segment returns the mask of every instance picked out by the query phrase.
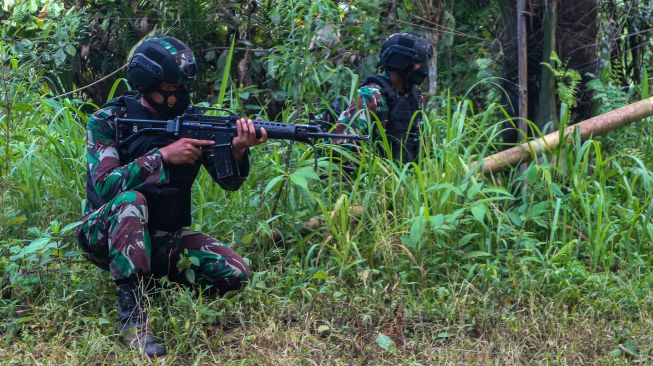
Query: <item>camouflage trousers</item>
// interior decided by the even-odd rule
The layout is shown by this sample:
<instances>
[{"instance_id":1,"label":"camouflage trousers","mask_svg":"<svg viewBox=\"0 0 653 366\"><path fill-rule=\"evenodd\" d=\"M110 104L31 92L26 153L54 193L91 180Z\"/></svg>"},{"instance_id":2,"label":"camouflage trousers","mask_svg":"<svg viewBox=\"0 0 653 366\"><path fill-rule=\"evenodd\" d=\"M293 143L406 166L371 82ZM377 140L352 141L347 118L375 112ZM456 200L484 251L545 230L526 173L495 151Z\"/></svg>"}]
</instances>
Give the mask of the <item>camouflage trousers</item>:
<instances>
[{"instance_id":1,"label":"camouflage trousers","mask_svg":"<svg viewBox=\"0 0 653 366\"><path fill-rule=\"evenodd\" d=\"M195 282L202 286L209 286L220 292L240 289L250 276L249 270L242 257L233 250L205 234L198 232L182 230L175 232L156 231L150 234L147 227L147 199L138 191L124 191L104 205L81 218L83 223L78 229L78 242L87 259L99 267L110 272L113 280L118 281L141 276L168 277L171 281L187 283L184 273L177 268L177 264L183 256L195 263L188 263L195 274Z\"/></svg>"}]
</instances>

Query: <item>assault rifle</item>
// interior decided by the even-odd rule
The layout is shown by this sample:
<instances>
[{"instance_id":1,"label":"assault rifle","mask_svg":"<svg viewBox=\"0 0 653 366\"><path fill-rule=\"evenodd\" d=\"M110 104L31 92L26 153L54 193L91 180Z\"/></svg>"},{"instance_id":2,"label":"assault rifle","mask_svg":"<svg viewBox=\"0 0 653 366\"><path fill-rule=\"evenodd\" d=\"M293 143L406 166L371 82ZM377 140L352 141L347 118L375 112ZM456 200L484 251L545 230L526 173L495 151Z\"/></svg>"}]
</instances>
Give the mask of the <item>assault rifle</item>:
<instances>
[{"instance_id":1,"label":"assault rifle","mask_svg":"<svg viewBox=\"0 0 653 366\"><path fill-rule=\"evenodd\" d=\"M116 141L119 148L125 148L138 137L144 134L150 134L166 136L173 139L186 138L213 140L216 144L202 151L204 161L209 163L206 167L214 178L221 178L233 175L233 169L230 163L232 138L237 135L237 127L236 122L240 117L231 111L219 108L190 106L185 113L172 120L159 120L116 118ZM302 124L295 124L255 120L254 125L257 137L261 136L260 129L265 128L268 139L276 139L296 141L314 146L314 139L334 138L352 140L369 140L369 135L339 134L324 132L316 123ZM223 116L205 115L206 112L215 112L227 114ZM317 165L317 153L314 153L316 165Z\"/></svg>"}]
</instances>

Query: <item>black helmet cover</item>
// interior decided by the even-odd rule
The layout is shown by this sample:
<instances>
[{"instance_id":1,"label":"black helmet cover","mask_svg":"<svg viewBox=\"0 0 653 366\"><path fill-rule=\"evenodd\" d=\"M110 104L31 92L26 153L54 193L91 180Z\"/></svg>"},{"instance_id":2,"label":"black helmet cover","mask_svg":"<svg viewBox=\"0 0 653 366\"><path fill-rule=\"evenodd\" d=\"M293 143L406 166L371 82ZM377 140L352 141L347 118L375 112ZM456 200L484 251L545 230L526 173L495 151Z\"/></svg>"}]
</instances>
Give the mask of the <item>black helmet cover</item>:
<instances>
[{"instance_id":1,"label":"black helmet cover","mask_svg":"<svg viewBox=\"0 0 653 366\"><path fill-rule=\"evenodd\" d=\"M195 58L191 50L187 45L173 37L167 36L155 36L147 39L140 44L136 49L129 63L127 73L127 78L130 84L135 88L145 90L151 89L161 83L166 82L176 84L184 84L189 83L196 78L197 66Z\"/></svg>"},{"instance_id":2,"label":"black helmet cover","mask_svg":"<svg viewBox=\"0 0 653 366\"><path fill-rule=\"evenodd\" d=\"M425 62L431 59L433 55L433 50L432 46L427 40L412 33L403 32L390 35L384 42L381 49L378 65L389 68L400 70L404 70L419 62Z\"/></svg>"}]
</instances>

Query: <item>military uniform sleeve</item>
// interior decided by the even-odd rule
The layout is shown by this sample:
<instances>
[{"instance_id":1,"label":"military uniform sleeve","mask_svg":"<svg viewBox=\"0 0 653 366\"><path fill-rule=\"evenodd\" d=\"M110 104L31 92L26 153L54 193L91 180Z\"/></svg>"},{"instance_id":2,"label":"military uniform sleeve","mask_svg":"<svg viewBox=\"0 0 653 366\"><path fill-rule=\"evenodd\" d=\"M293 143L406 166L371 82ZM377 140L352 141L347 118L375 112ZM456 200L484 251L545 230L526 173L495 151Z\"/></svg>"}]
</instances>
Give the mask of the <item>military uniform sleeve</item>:
<instances>
[{"instance_id":1,"label":"military uniform sleeve","mask_svg":"<svg viewBox=\"0 0 653 366\"><path fill-rule=\"evenodd\" d=\"M111 119L113 111L109 110L101 110L90 116L87 128L87 165L92 186L99 197L106 202L114 197L120 192L128 190L138 190L149 185L162 184L167 183L169 178L163 162L162 155L157 148L138 158L124 165L121 164L115 140L115 126Z\"/></svg>"},{"instance_id":2,"label":"military uniform sleeve","mask_svg":"<svg viewBox=\"0 0 653 366\"><path fill-rule=\"evenodd\" d=\"M386 107L384 99L382 96L381 89L379 85L373 83L363 86L358 89L358 98L351 103L340 115L336 124L335 133L346 133L349 128L353 129L358 134L360 131L367 132L370 125L374 128L375 120L371 113L378 114ZM337 143L340 141L333 141Z\"/></svg>"}]
</instances>

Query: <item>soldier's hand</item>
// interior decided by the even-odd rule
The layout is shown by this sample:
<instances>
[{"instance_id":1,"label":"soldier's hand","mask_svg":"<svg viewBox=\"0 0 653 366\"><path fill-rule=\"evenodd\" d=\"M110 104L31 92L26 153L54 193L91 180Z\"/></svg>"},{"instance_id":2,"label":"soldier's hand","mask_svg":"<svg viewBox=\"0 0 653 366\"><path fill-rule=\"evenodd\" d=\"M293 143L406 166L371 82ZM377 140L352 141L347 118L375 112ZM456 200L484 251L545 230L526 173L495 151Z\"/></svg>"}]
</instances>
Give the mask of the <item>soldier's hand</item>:
<instances>
[{"instance_id":1,"label":"soldier's hand","mask_svg":"<svg viewBox=\"0 0 653 366\"><path fill-rule=\"evenodd\" d=\"M207 147L211 146L215 143L210 140L202 140L187 138L182 138L160 149L164 162L175 165L180 164L187 164L194 163L201 155L201 147Z\"/></svg>"},{"instance_id":2,"label":"soldier's hand","mask_svg":"<svg viewBox=\"0 0 653 366\"><path fill-rule=\"evenodd\" d=\"M261 128L261 137L257 137L253 122L251 119L241 118L237 120L237 134L232 141L232 154L237 161L241 161L247 148L255 146L267 142L267 135L265 128Z\"/></svg>"}]
</instances>

